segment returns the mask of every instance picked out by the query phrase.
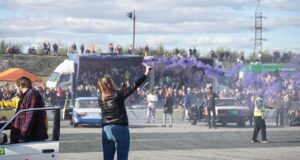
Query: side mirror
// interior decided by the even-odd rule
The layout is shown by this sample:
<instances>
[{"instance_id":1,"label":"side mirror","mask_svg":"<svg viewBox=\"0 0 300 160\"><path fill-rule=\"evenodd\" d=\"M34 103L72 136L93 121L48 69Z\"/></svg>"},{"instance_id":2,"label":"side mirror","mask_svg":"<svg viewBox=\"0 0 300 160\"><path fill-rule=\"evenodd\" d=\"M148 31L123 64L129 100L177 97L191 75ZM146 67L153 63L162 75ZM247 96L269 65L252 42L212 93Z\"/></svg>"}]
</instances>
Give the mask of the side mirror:
<instances>
[{"instance_id":1,"label":"side mirror","mask_svg":"<svg viewBox=\"0 0 300 160\"><path fill-rule=\"evenodd\" d=\"M3 133L0 133L0 144L4 144L7 143L7 135Z\"/></svg>"}]
</instances>

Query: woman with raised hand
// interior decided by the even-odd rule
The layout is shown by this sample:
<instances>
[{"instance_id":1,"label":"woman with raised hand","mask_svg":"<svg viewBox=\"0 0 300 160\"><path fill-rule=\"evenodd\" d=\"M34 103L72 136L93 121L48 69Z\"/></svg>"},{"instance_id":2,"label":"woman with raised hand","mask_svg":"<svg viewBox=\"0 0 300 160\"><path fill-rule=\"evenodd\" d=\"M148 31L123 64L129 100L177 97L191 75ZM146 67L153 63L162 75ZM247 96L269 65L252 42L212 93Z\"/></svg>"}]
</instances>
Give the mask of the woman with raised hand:
<instances>
[{"instance_id":1,"label":"woman with raised hand","mask_svg":"<svg viewBox=\"0 0 300 160\"><path fill-rule=\"evenodd\" d=\"M125 105L125 99L129 96L146 80L149 73L151 69L151 67L145 64L145 72L143 76L138 77L134 83L128 86L123 87L118 90L115 84L111 77L107 75L102 78L98 81L98 85L101 93L99 97L99 102L102 112L102 140L103 152L104 160L113 160L115 152L117 151L118 160L127 160L129 151L130 143L130 135L128 127L128 118Z\"/></svg>"}]
</instances>

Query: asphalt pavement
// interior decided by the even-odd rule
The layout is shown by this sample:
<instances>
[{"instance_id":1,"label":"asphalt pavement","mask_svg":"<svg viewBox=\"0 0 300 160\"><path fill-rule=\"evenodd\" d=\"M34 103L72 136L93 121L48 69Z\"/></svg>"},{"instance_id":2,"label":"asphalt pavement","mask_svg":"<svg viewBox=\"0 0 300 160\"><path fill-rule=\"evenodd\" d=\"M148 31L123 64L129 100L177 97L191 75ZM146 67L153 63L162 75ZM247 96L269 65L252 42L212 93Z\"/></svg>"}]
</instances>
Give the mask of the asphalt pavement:
<instances>
[{"instance_id":1,"label":"asphalt pavement","mask_svg":"<svg viewBox=\"0 0 300 160\"><path fill-rule=\"evenodd\" d=\"M173 127L160 127L162 120L160 110L157 114L157 119L155 123L145 123L145 110L129 110L128 113L130 122L131 142L129 160L163 160L167 159L178 160L199 160L203 159L208 160L218 159L223 160L246 160L250 159L257 160L281 160L285 159L294 160L298 160L300 156L300 126L292 127L287 126L280 128L276 128L272 118L267 120L267 137L271 142L267 144L251 143L251 139L253 128L249 127L249 123L246 128L239 128L234 124L230 124L226 127L220 126L216 129L209 129L206 123L200 121L197 125L193 126L186 120L180 122L181 116L180 114L175 115ZM73 128L69 125L69 121L62 121L60 143L60 159L65 160L73 160L102 159L101 130L100 126L81 126L78 128Z\"/></svg>"}]
</instances>

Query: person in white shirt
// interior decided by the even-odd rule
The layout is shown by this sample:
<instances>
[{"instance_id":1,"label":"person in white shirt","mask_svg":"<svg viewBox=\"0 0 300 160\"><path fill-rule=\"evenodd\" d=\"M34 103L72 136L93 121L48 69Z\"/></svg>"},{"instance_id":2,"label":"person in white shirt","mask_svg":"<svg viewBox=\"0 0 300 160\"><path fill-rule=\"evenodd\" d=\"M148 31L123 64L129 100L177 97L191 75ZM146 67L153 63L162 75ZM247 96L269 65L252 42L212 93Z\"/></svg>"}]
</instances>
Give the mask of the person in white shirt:
<instances>
[{"instance_id":1,"label":"person in white shirt","mask_svg":"<svg viewBox=\"0 0 300 160\"><path fill-rule=\"evenodd\" d=\"M155 121L155 115L156 111L155 108L157 107L155 107L158 100L158 97L154 90L152 90L147 96L147 104L148 102L147 109L147 123L150 123L152 119L153 124Z\"/></svg>"}]
</instances>

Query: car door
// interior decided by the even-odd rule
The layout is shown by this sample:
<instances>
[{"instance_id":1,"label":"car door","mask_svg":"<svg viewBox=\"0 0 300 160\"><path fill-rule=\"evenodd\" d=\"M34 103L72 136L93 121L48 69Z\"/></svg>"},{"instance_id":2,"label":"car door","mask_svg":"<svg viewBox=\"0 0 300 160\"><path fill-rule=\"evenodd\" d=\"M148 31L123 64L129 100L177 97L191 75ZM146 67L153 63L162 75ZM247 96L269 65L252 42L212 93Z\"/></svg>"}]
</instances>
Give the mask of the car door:
<instances>
[{"instance_id":1,"label":"car door","mask_svg":"<svg viewBox=\"0 0 300 160\"><path fill-rule=\"evenodd\" d=\"M0 160L58 160L59 158L59 148L60 126L60 107L50 107L46 108L37 108L21 110L13 116L10 120L0 127ZM54 114L52 132L52 139L45 140L41 141L29 142L12 144L8 143L7 136L6 132L10 132L8 130L4 130L11 122L17 115L23 112L33 111L37 111L39 110L55 110Z\"/></svg>"},{"instance_id":2,"label":"car door","mask_svg":"<svg viewBox=\"0 0 300 160\"><path fill-rule=\"evenodd\" d=\"M59 158L59 141L45 141L41 142L23 143L16 144L12 144L0 145L0 159L3 160L58 160Z\"/></svg>"}]
</instances>

